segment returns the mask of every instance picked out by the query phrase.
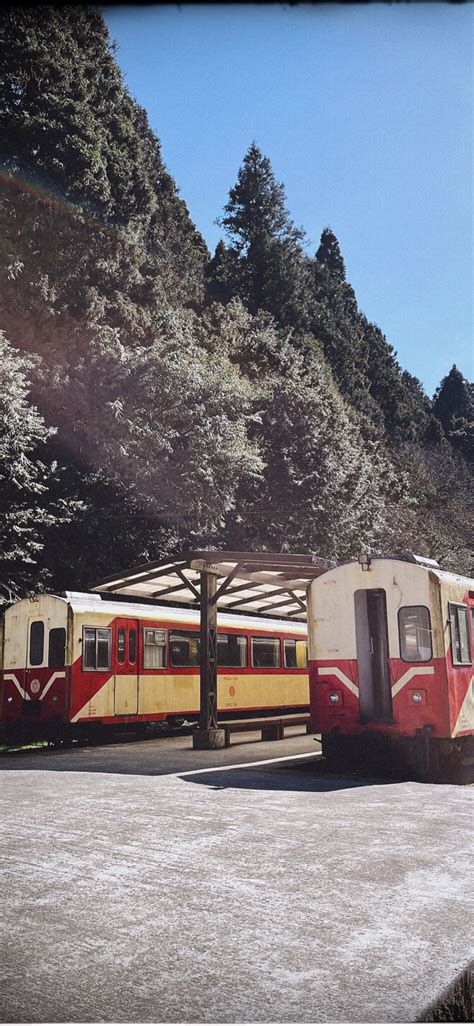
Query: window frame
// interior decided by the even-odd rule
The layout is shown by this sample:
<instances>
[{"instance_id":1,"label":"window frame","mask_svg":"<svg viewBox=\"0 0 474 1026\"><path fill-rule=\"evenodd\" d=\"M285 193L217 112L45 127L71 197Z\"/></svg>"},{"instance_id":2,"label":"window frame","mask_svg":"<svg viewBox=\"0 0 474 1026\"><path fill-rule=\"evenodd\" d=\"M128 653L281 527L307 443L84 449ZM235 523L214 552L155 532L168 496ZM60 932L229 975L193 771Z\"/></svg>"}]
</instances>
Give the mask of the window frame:
<instances>
[{"instance_id":1,"label":"window frame","mask_svg":"<svg viewBox=\"0 0 474 1026\"><path fill-rule=\"evenodd\" d=\"M282 662L282 653L281 638L278 636L269 636L251 635L250 640L250 654L251 658L250 665L252 669L271 670L283 669ZM279 661L277 665L255 666L254 659L254 641L274 642L278 642L278 647Z\"/></svg>"},{"instance_id":2,"label":"window frame","mask_svg":"<svg viewBox=\"0 0 474 1026\"><path fill-rule=\"evenodd\" d=\"M283 638L283 667L286 669L298 669L297 662L297 654L296 643L297 639L291 638ZM293 665L288 665L286 657L287 645L293 645L294 657L295 661Z\"/></svg>"},{"instance_id":3,"label":"window frame","mask_svg":"<svg viewBox=\"0 0 474 1026\"><path fill-rule=\"evenodd\" d=\"M472 666L472 655L471 642L469 628L469 615L468 617L469 606L465 603L448 602L448 616L450 629L451 647L451 653L453 666ZM466 635L468 651L468 660L457 660L455 657L455 643L453 628L454 618L453 620L452 610L464 610L466 617ZM461 649L461 635L459 629L459 622L458 615L456 615L456 624L459 636L459 646Z\"/></svg>"},{"instance_id":4,"label":"window frame","mask_svg":"<svg viewBox=\"0 0 474 1026\"><path fill-rule=\"evenodd\" d=\"M429 607L419 603L415 605L407 605L399 607L397 616L398 626L398 635L400 656L401 660L407 664L412 664L421 665L430 662L433 658L433 636L431 622L431 615ZM430 644L430 655L425 659L407 659L403 654L401 623L400 614L406 610L410 610L413 609L425 609L428 615L428 628L422 628L428 631Z\"/></svg>"},{"instance_id":5,"label":"window frame","mask_svg":"<svg viewBox=\"0 0 474 1026\"><path fill-rule=\"evenodd\" d=\"M302 672L308 672L308 648L306 638L297 637L285 638L283 640L283 664L282 668ZM294 644L295 657L296 661L294 666L288 666L286 660L286 647L287 643ZM303 643L305 647L305 666L298 666L298 649L297 647L299 643Z\"/></svg>"},{"instance_id":6,"label":"window frame","mask_svg":"<svg viewBox=\"0 0 474 1026\"><path fill-rule=\"evenodd\" d=\"M102 673L111 670L112 646L112 628L108 627L102 627L83 625L82 630L82 646L81 667L83 672L97 672ZM96 666L90 667L85 665L85 631L90 630L95 631L95 658ZM108 635L108 663L107 667L97 667L98 657L98 651L99 631L106 631ZM102 638L101 641L106 640Z\"/></svg>"},{"instance_id":7,"label":"window frame","mask_svg":"<svg viewBox=\"0 0 474 1026\"><path fill-rule=\"evenodd\" d=\"M163 628L146 625L141 628L142 637L141 648L141 669L148 672L166 672L168 664L168 639L169 631ZM154 634L158 633L164 636L163 652L164 654L164 661L162 666L147 666L145 663L145 655L147 648L153 648L161 646L147 646L146 641L146 632L151 630Z\"/></svg>"}]
</instances>

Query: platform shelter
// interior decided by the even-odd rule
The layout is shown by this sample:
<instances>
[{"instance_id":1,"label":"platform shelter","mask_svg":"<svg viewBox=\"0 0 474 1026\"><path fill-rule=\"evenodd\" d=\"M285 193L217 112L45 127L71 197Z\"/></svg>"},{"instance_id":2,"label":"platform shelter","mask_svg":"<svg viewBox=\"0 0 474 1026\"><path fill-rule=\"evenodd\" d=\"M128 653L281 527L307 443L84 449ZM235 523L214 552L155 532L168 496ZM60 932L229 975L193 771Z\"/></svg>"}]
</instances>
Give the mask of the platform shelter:
<instances>
[{"instance_id":1,"label":"platform shelter","mask_svg":"<svg viewBox=\"0 0 474 1026\"><path fill-rule=\"evenodd\" d=\"M200 608L201 657L200 672L200 722L193 741L195 747L224 747L224 731L219 729L217 703L217 608L238 612L281 617L302 621L306 620L306 595L309 584L333 565L323 558L309 554L231 552L227 551L201 550L183 552L182 554L121 571L94 584L91 590L106 594L122 594L133 598L184 603Z\"/></svg>"}]
</instances>

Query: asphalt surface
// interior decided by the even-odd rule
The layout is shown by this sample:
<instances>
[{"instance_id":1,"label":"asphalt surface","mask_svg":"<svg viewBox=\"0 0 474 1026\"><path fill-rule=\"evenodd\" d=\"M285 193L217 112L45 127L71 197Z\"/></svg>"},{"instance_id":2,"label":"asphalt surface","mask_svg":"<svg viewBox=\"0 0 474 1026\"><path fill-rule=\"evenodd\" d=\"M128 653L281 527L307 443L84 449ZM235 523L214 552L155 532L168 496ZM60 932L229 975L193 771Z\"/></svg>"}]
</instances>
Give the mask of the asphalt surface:
<instances>
[{"instance_id":1,"label":"asphalt surface","mask_svg":"<svg viewBox=\"0 0 474 1026\"><path fill-rule=\"evenodd\" d=\"M312 736L298 735L281 742L249 743L244 741L219 752L193 752L189 737L57 752L43 751L0 758L3 807L2 830L5 931L2 947L2 1018L4 1022L320 1022L411 1022L462 971L471 957L472 887L471 855L474 788L346 778L325 773Z\"/></svg>"}]
</instances>

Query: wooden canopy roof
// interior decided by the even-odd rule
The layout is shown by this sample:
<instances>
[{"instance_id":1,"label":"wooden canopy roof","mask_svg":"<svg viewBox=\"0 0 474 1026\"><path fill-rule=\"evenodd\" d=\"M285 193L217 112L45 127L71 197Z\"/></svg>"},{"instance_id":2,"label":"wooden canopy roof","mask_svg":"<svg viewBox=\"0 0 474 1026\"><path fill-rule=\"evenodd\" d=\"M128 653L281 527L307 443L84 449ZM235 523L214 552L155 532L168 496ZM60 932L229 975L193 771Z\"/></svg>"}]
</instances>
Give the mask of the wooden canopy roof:
<instances>
[{"instance_id":1,"label":"wooden canopy roof","mask_svg":"<svg viewBox=\"0 0 474 1026\"><path fill-rule=\"evenodd\" d=\"M197 606L200 600L200 573L206 570L217 575L217 606L233 612L244 612L302 620L306 620L306 591L310 582L334 565L323 558L306 554L296 554L261 552L254 553L202 550L185 552L180 555L134 567L117 573L94 584L90 590L108 594L121 594L136 598L185 603Z\"/></svg>"}]
</instances>

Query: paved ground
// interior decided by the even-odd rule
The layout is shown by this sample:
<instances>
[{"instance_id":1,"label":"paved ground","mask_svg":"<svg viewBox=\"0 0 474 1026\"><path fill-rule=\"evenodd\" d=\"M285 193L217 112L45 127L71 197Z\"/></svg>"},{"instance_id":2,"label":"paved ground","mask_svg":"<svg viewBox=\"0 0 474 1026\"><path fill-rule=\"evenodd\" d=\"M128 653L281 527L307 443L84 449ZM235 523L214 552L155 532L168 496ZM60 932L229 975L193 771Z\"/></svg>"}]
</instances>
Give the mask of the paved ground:
<instances>
[{"instance_id":1,"label":"paved ground","mask_svg":"<svg viewBox=\"0 0 474 1026\"><path fill-rule=\"evenodd\" d=\"M2 835L5 863L7 937L3 944L3 1022L410 1022L465 966L470 956L470 850L474 788L347 779L323 773L312 737L296 736L284 742L233 745L228 751L193 753L189 737L0 759L4 806Z\"/></svg>"},{"instance_id":2,"label":"paved ground","mask_svg":"<svg viewBox=\"0 0 474 1026\"><path fill-rule=\"evenodd\" d=\"M313 735L306 735L301 727L287 727L284 741L260 743L257 731L231 735L231 746L227 749L208 751L193 751L191 736L157 739L138 742L131 741L100 746L81 747L75 744L72 749L53 750L46 747L9 753L0 757L0 772L17 768L65 772L102 772L145 775L159 775L259 761L298 754L313 755L320 752L320 745Z\"/></svg>"}]
</instances>

